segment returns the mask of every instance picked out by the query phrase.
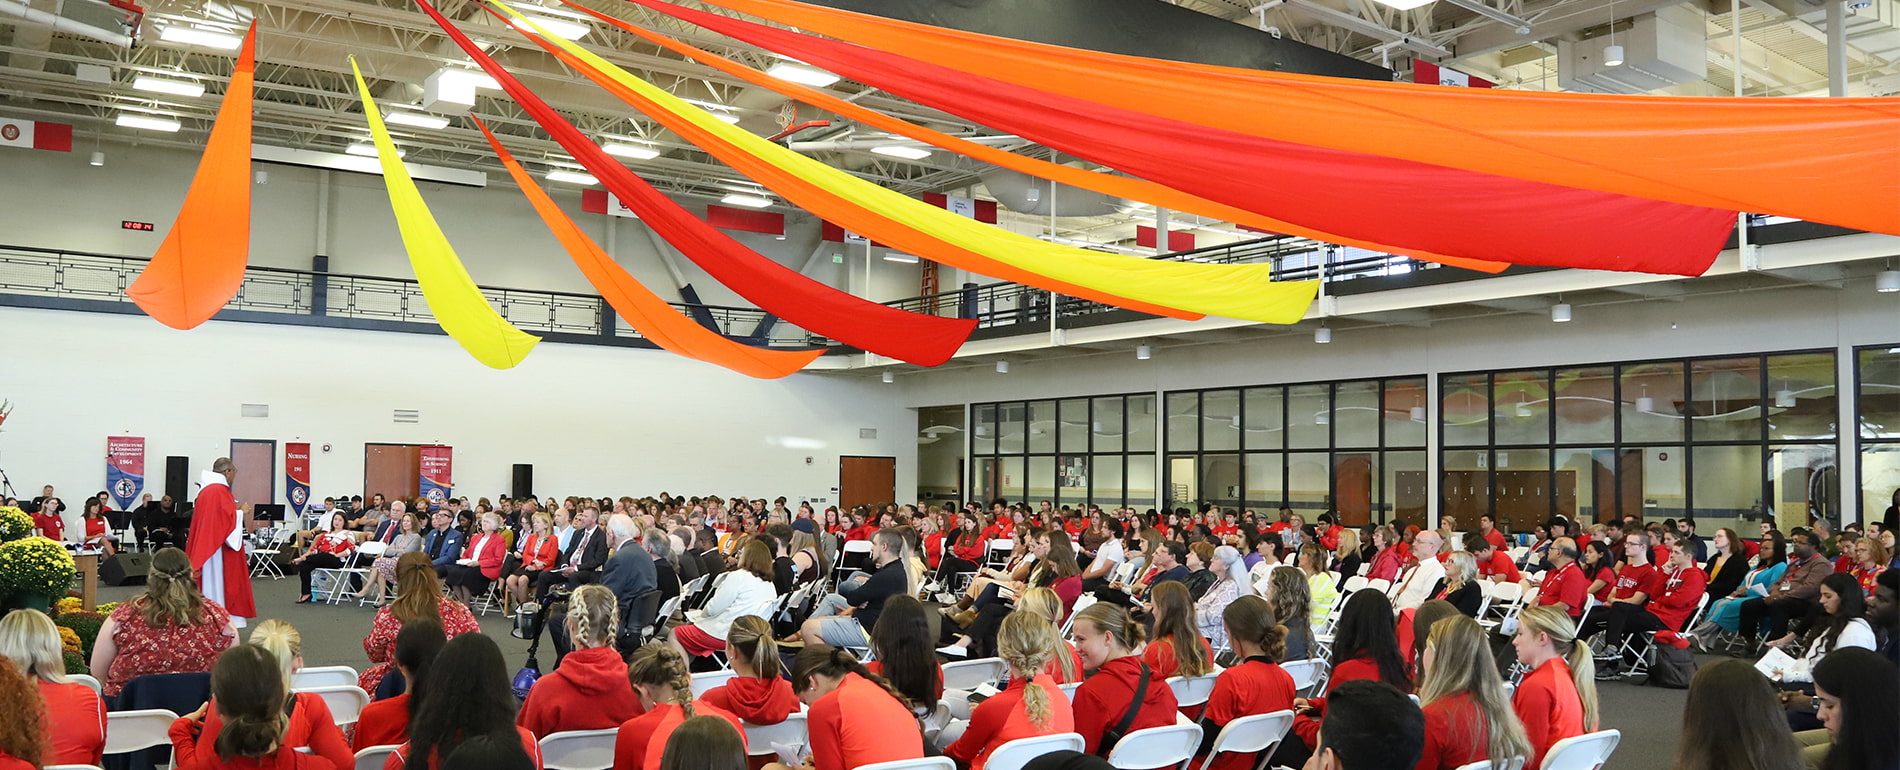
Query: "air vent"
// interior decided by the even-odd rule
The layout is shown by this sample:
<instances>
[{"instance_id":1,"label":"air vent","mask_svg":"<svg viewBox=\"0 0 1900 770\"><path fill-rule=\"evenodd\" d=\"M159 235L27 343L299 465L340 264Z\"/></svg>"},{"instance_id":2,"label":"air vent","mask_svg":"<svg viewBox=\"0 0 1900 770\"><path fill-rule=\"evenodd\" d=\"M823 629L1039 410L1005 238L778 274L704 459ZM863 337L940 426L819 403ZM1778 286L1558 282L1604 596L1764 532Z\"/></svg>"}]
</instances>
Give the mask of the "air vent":
<instances>
[{"instance_id":1,"label":"air vent","mask_svg":"<svg viewBox=\"0 0 1900 770\"><path fill-rule=\"evenodd\" d=\"M241 404L240 413L241 418L269 418L269 406L266 404L247 404Z\"/></svg>"},{"instance_id":2,"label":"air vent","mask_svg":"<svg viewBox=\"0 0 1900 770\"><path fill-rule=\"evenodd\" d=\"M874 428L861 428L859 432L860 439L877 439L877 430Z\"/></svg>"},{"instance_id":3,"label":"air vent","mask_svg":"<svg viewBox=\"0 0 1900 770\"><path fill-rule=\"evenodd\" d=\"M396 409L393 413L393 419L395 423L404 424L414 424L420 422L420 415L419 410L411 409Z\"/></svg>"}]
</instances>

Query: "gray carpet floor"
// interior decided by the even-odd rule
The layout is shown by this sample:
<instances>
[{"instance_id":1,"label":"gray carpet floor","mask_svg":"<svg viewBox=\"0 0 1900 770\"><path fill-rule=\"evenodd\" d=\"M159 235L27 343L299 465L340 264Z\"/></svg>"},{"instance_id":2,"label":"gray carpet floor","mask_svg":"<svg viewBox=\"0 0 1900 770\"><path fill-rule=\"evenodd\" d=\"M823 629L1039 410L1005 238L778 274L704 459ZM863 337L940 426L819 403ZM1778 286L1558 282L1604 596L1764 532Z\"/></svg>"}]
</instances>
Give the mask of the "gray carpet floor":
<instances>
[{"instance_id":1,"label":"gray carpet floor","mask_svg":"<svg viewBox=\"0 0 1900 770\"><path fill-rule=\"evenodd\" d=\"M1686 692L1619 682L1599 683L1599 698L1605 727L1622 731L1621 743L1606 766L1607 770L1659 770L1670 766L1678 743ZM348 665L361 670L370 666L361 646L374 612L372 608L351 603L295 605L299 586L294 573L282 580L258 579L253 584L261 618L287 619L301 631L306 666ZM498 642L512 671L525 660L528 643L509 636L510 623L497 612L480 618L483 631ZM139 587L100 587L100 601L116 601L138 593ZM545 669L553 665L552 646L544 644L539 658ZM1698 656L1703 664L1718 659L1713 656Z\"/></svg>"}]
</instances>

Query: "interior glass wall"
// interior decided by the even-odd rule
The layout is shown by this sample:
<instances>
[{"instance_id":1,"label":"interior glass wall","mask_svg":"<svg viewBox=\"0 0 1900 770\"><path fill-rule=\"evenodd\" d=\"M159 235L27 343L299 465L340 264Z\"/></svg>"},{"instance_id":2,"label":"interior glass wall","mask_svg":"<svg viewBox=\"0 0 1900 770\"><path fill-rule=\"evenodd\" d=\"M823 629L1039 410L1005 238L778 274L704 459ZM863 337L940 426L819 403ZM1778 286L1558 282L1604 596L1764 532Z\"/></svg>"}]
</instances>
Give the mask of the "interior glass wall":
<instances>
[{"instance_id":1,"label":"interior glass wall","mask_svg":"<svg viewBox=\"0 0 1900 770\"><path fill-rule=\"evenodd\" d=\"M946 503L963 500L964 485L966 440L965 427L967 406L957 405L918 408L918 449L917 500L930 504Z\"/></svg>"},{"instance_id":2,"label":"interior glass wall","mask_svg":"<svg viewBox=\"0 0 1900 770\"><path fill-rule=\"evenodd\" d=\"M1092 397L973 404L971 448L971 499L1049 502L1056 505L1119 507L1125 504L1146 510L1155 500L1156 399L1151 393Z\"/></svg>"},{"instance_id":3,"label":"interior glass wall","mask_svg":"<svg viewBox=\"0 0 1900 770\"><path fill-rule=\"evenodd\" d=\"M1886 520L1889 508L1900 504L1900 346L1883 345L1856 350L1857 409L1856 418L1856 449L1859 461L1860 512L1863 521Z\"/></svg>"}]
</instances>

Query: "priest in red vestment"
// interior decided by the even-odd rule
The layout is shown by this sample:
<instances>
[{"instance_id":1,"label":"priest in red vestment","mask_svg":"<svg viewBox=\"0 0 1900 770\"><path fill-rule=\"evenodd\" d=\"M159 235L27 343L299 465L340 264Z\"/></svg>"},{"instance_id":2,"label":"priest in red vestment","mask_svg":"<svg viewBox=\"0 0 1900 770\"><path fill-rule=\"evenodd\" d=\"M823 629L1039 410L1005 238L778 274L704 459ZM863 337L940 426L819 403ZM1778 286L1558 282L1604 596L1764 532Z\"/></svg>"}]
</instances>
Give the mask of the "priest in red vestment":
<instances>
[{"instance_id":1,"label":"priest in red vestment","mask_svg":"<svg viewBox=\"0 0 1900 770\"><path fill-rule=\"evenodd\" d=\"M244 627L246 618L256 617L241 529L236 503L230 485L235 476L235 464L228 458L218 458L211 471L202 474L200 490L194 502L186 550L203 595L218 602L227 609L235 626Z\"/></svg>"}]
</instances>

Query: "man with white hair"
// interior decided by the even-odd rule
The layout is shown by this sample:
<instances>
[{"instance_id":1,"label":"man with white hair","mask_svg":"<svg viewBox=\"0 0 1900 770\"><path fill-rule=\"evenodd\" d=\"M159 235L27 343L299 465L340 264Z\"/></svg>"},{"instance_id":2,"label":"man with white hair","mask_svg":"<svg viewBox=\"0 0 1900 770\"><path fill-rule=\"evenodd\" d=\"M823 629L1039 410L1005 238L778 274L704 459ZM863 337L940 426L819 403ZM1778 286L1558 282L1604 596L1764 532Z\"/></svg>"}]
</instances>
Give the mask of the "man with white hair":
<instances>
[{"instance_id":1,"label":"man with white hair","mask_svg":"<svg viewBox=\"0 0 1900 770\"><path fill-rule=\"evenodd\" d=\"M1395 610L1415 609L1435 595L1445 576L1444 564L1436 558L1443 545L1441 536L1434 529L1419 532L1414 540L1411 555L1415 562L1401 574L1392 597Z\"/></svg>"}]
</instances>

